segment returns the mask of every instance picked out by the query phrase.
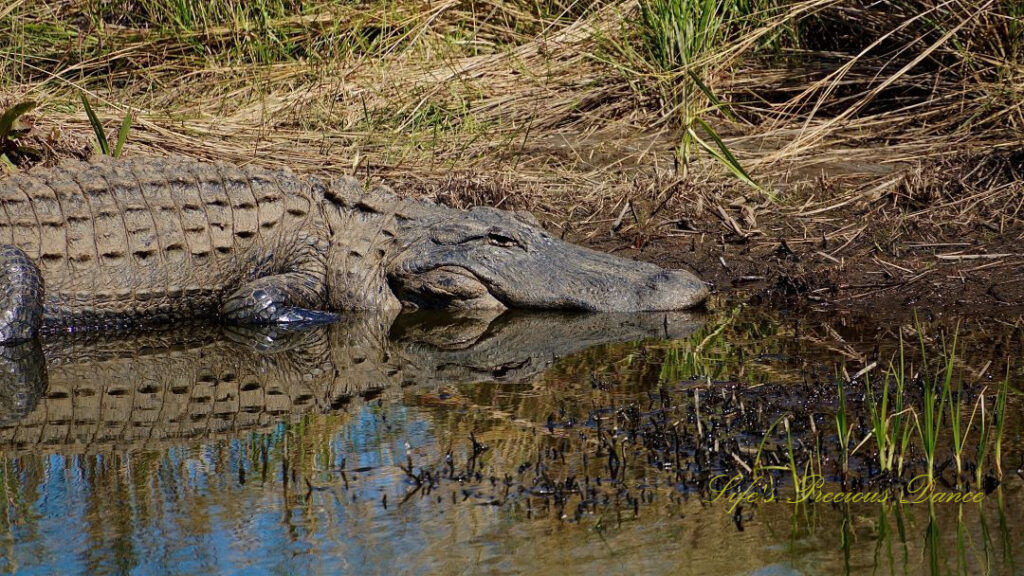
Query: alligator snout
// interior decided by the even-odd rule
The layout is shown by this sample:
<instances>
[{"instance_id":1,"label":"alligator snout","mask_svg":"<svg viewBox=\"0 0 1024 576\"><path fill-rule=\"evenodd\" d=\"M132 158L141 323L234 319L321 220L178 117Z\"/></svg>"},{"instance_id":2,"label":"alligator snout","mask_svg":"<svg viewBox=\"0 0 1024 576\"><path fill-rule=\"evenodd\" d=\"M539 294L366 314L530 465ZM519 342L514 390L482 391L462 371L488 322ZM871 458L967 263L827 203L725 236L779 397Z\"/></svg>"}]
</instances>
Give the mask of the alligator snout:
<instances>
[{"instance_id":1,"label":"alligator snout","mask_svg":"<svg viewBox=\"0 0 1024 576\"><path fill-rule=\"evenodd\" d=\"M709 293L707 285L691 273L684 270L674 270L660 269L648 277L644 288L638 295L638 310L679 310L691 308L698 305L706 299Z\"/></svg>"},{"instance_id":2,"label":"alligator snout","mask_svg":"<svg viewBox=\"0 0 1024 576\"><path fill-rule=\"evenodd\" d=\"M551 277L560 277L561 285L567 287L562 296L563 300L572 304L566 308L594 311L661 311L689 309L702 303L709 294L708 286L693 274L684 270L665 269L650 263L635 261L574 246L572 247L577 265L552 273Z\"/></svg>"}]
</instances>

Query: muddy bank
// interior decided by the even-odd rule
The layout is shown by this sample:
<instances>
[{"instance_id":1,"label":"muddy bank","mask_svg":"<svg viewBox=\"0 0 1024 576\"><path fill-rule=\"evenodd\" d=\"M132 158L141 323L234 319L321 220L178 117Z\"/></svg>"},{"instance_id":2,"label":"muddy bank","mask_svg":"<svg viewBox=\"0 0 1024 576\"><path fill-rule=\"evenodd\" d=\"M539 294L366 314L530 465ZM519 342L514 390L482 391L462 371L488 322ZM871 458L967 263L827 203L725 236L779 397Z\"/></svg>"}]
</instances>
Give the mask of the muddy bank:
<instances>
[{"instance_id":1,"label":"muddy bank","mask_svg":"<svg viewBox=\"0 0 1024 576\"><path fill-rule=\"evenodd\" d=\"M1017 152L968 157L909 168L886 179L875 190L830 200L827 206L813 205L757 211L757 232L741 229L718 213L695 225L703 233L699 239L672 238L649 249L649 257L664 264L689 263L720 290L745 287L776 301L852 307L871 306L958 308L1008 312L1019 315L1024 305L1024 180L1024 154ZM830 183L825 178L818 192L827 191Z\"/></svg>"}]
</instances>

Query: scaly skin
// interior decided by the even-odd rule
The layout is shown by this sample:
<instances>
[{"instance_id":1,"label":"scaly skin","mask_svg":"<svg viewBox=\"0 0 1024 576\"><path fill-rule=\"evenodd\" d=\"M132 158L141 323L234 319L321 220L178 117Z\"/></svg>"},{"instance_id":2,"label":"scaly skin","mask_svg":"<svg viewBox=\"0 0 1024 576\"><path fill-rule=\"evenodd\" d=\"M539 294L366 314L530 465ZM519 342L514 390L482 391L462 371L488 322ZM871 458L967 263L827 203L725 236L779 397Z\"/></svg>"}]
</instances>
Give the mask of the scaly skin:
<instances>
[{"instance_id":1,"label":"scaly skin","mask_svg":"<svg viewBox=\"0 0 1024 576\"><path fill-rule=\"evenodd\" d=\"M504 307L617 311L684 309L701 303L708 288L689 272L668 270L574 246L548 235L530 215L486 208L458 211L421 201L399 199L383 188L366 192L350 177L327 182L281 172L180 159L149 158L67 163L57 168L34 170L0 182L0 344L29 340L41 328L84 330L164 323L195 318L216 318L236 324L333 321L328 311L434 307L468 309Z\"/></svg>"},{"instance_id":2,"label":"scaly skin","mask_svg":"<svg viewBox=\"0 0 1024 576\"><path fill-rule=\"evenodd\" d=\"M45 285L43 323L54 327L97 328L216 316L222 312L230 292L253 279L289 273L309 282L290 282L309 304L321 305L325 295L323 272L328 243L322 214L308 184L290 176L251 168L151 159L144 161L69 163L58 169L34 171L0 182L0 241L9 246L0 252L0 264L10 277L15 260L10 245L22 250L37 264Z\"/></svg>"}]
</instances>

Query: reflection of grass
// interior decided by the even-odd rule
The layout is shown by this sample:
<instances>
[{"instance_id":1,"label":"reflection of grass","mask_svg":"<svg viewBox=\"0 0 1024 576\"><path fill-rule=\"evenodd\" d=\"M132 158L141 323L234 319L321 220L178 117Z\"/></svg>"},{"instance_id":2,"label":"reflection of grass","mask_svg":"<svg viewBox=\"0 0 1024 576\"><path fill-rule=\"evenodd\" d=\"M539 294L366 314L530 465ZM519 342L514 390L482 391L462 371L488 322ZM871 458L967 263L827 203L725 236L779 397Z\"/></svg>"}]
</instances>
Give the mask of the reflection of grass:
<instances>
[{"instance_id":1,"label":"reflection of grass","mask_svg":"<svg viewBox=\"0 0 1024 576\"><path fill-rule=\"evenodd\" d=\"M692 336L683 341L669 344L664 350L664 359L661 365L660 378L662 382L676 382L696 377L719 379L742 377L744 384L754 385L766 383L774 377L783 377L784 375L773 373L771 366L757 364L757 357L775 352L783 328L776 323L753 320L739 321L744 308L737 306L707 323Z\"/></svg>"},{"instance_id":2,"label":"reflection of grass","mask_svg":"<svg viewBox=\"0 0 1024 576\"><path fill-rule=\"evenodd\" d=\"M896 501L879 504L872 561L874 574L907 574L920 572L936 576L944 574L986 574L1015 573L1010 540L1012 533L1005 521L1006 512L1000 488L995 495L996 505L992 509L983 504L974 507L967 504L945 505L932 503L906 506ZM921 538L921 561L925 564L916 566L910 564L912 557L908 543ZM907 514L914 511L925 512L923 531L915 535L912 530L915 517ZM972 531L967 513L976 509L979 533ZM989 514L994 512L998 515L997 534L992 534L989 525ZM1000 567L993 537L1001 543L1003 548L1002 567ZM901 558L894 552L894 546L897 542L902 548ZM840 545L845 547L846 534L840 534ZM848 516L844 509L842 520L847 522ZM980 543L975 537L980 535Z\"/></svg>"},{"instance_id":3,"label":"reflection of grass","mask_svg":"<svg viewBox=\"0 0 1024 576\"><path fill-rule=\"evenodd\" d=\"M682 345L669 348L665 351L665 357L661 369L660 380L667 382L677 381L698 376L705 376L711 378L718 378L728 369L725 354L730 340L724 331L734 323L739 310L738 306L721 318L707 324L700 329Z\"/></svg>"},{"instance_id":4,"label":"reflection of grass","mask_svg":"<svg viewBox=\"0 0 1024 576\"><path fill-rule=\"evenodd\" d=\"M929 513L929 517L925 535L925 547L927 551L930 571L929 573L934 576L941 574L940 567L940 560L943 555L940 546L940 533L935 511L935 504L929 501L928 505Z\"/></svg>"}]
</instances>

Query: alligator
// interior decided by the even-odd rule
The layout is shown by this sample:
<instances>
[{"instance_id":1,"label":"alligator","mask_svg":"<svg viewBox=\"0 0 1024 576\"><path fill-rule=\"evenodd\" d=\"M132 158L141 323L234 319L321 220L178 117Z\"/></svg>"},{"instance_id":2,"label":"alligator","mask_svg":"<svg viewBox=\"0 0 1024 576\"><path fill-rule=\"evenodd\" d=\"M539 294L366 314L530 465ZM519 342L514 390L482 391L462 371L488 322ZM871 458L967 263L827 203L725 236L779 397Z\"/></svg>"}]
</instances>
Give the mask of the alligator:
<instances>
[{"instance_id":1,"label":"alligator","mask_svg":"<svg viewBox=\"0 0 1024 576\"><path fill-rule=\"evenodd\" d=\"M654 338L685 338L702 326L702 315L688 312L610 314L469 310L452 313L427 311L403 314L392 310L346 313L337 323L293 329L289 326L233 326L200 321L171 326L112 332L82 332L57 334L15 345L0 346L0 452L89 452L179 444L186 439L233 437L243 431L264 429L311 414L336 413L367 400L424 395L437 397L437 391L481 383L520 384L533 380L556 360L598 344Z\"/></svg>"},{"instance_id":2,"label":"alligator","mask_svg":"<svg viewBox=\"0 0 1024 576\"><path fill-rule=\"evenodd\" d=\"M0 182L0 344L29 340L44 329L87 330L167 323L196 318L214 318L229 324L313 323L334 321L338 311L401 308L501 309L512 308L626 311L681 310L700 304L709 288L694 274L610 255L564 242L545 231L530 214L479 206L463 212L422 200L400 198L383 186L367 190L349 176L328 180L259 168L172 158L101 159L27 171Z\"/></svg>"}]
</instances>

